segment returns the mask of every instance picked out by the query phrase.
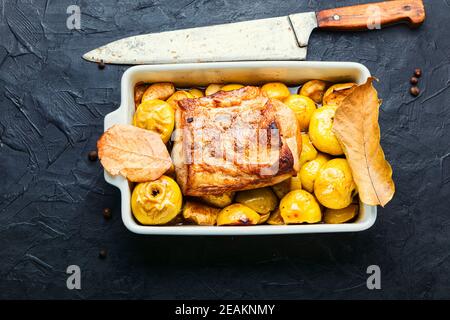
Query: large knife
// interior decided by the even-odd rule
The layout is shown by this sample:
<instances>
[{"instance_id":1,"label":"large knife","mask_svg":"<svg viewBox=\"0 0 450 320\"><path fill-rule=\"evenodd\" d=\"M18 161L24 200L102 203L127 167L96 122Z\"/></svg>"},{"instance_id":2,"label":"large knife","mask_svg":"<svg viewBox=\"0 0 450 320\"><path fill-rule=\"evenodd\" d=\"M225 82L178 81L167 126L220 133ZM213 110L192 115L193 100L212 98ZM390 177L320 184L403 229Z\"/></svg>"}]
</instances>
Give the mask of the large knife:
<instances>
[{"instance_id":1,"label":"large knife","mask_svg":"<svg viewBox=\"0 0 450 320\"><path fill-rule=\"evenodd\" d=\"M412 28L421 25L425 18L425 10L422 0L394 0L389 1L329 9L317 12L298 13L287 16L173 31L133 36L110 43L85 54L83 58L90 61L119 64L155 64L197 62L226 61L264 60L306 60L308 42L312 31L316 28L331 30L347 30L352 31L374 29L397 23L408 23Z\"/></svg>"}]
</instances>

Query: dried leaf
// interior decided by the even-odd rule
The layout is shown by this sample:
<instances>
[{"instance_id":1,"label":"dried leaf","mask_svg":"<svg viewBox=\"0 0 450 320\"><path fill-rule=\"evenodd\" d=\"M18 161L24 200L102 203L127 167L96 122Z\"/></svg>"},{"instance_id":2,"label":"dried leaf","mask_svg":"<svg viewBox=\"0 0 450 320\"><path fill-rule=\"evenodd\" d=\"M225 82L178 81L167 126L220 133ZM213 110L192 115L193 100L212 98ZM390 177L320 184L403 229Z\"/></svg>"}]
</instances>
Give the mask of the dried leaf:
<instances>
[{"instance_id":1,"label":"dried leaf","mask_svg":"<svg viewBox=\"0 0 450 320\"><path fill-rule=\"evenodd\" d=\"M113 175L121 175L133 182L143 182L156 180L160 177L171 167L172 163L169 153L159 134L129 125L114 125L106 131L98 141L97 144L98 151L101 162L106 171Z\"/></svg>"},{"instance_id":2,"label":"dried leaf","mask_svg":"<svg viewBox=\"0 0 450 320\"><path fill-rule=\"evenodd\" d=\"M378 120L380 102L375 89L372 85L373 78L369 78L365 84L357 87L343 101L337 110L334 118L333 131L342 145L353 174L359 193L362 202L369 205L378 205L385 206L392 198L395 192L395 187L392 177L392 168L386 160L384 153L380 144L380 131Z\"/></svg>"}]
</instances>

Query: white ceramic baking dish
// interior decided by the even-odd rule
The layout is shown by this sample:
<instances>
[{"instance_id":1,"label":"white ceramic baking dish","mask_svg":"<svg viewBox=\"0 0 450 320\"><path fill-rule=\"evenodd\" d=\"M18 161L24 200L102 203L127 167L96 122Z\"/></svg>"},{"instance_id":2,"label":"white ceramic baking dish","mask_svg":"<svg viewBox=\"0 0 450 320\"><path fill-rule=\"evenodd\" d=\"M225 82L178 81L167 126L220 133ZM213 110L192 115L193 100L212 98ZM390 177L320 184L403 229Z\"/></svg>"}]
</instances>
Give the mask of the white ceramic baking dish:
<instances>
[{"instance_id":1,"label":"white ceramic baking dish","mask_svg":"<svg viewBox=\"0 0 450 320\"><path fill-rule=\"evenodd\" d=\"M178 87L205 86L211 83L238 83L254 85L275 81L281 81L293 87L312 79L320 79L335 82L351 81L363 84L370 75L369 70L361 64L349 62L320 62L298 61L259 61L257 62L232 62L181 64L171 65L149 65L135 66L128 69L123 75L121 83L121 104L119 108L105 117L105 130L115 124L131 124L134 111L134 86L140 82L172 82ZM194 226L190 225L180 226L148 226L140 225L133 217L130 206L131 191L127 180L120 176L112 176L105 172L105 180L121 190L121 203L122 219L126 227L131 231L138 234L159 235L256 235L283 234L318 233L353 232L365 230L371 227L376 219L377 210L375 206L360 205L360 213L356 221L352 223L340 224L285 225L279 226L269 225L247 226Z\"/></svg>"}]
</instances>

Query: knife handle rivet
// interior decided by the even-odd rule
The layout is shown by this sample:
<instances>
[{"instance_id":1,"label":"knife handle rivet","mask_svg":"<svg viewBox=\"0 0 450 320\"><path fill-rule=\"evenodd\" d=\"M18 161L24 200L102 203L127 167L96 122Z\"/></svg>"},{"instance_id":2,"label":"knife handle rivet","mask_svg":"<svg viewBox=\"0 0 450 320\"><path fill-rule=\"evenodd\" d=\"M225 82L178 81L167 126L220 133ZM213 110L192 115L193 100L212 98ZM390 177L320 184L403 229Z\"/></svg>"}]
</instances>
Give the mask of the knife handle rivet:
<instances>
[{"instance_id":1,"label":"knife handle rivet","mask_svg":"<svg viewBox=\"0 0 450 320\"><path fill-rule=\"evenodd\" d=\"M339 21L340 20L340 16L337 14L336 13L333 17L333 18L335 21Z\"/></svg>"}]
</instances>

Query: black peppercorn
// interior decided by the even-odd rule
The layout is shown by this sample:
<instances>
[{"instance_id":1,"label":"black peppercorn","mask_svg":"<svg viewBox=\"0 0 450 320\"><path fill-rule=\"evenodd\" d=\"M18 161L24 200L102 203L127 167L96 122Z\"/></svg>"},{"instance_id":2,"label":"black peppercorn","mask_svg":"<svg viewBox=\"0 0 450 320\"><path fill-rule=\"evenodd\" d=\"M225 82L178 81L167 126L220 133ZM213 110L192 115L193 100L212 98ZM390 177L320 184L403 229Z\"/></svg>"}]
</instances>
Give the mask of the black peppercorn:
<instances>
[{"instance_id":1,"label":"black peppercorn","mask_svg":"<svg viewBox=\"0 0 450 320\"><path fill-rule=\"evenodd\" d=\"M99 252L99 258L101 259L105 259L107 255L107 251L105 249L101 249Z\"/></svg>"},{"instance_id":2,"label":"black peppercorn","mask_svg":"<svg viewBox=\"0 0 450 320\"><path fill-rule=\"evenodd\" d=\"M98 155L97 151L93 150L95 151L90 151L88 155L88 159L91 161L96 161L98 159Z\"/></svg>"},{"instance_id":3,"label":"black peppercorn","mask_svg":"<svg viewBox=\"0 0 450 320\"><path fill-rule=\"evenodd\" d=\"M411 95L416 96L418 96L420 93L420 89L416 86L412 86L414 87L411 87L410 91Z\"/></svg>"},{"instance_id":4,"label":"black peppercorn","mask_svg":"<svg viewBox=\"0 0 450 320\"><path fill-rule=\"evenodd\" d=\"M107 220L111 219L112 215L112 212L110 208L104 208L103 211L103 217Z\"/></svg>"},{"instance_id":5,"label":"black peppercorn","mask_svg":"<svg viewBox=\"0 0 450 320\"><path fill-rule=\"evenodd\" d=\"M101 71L102 70L105 68L105 64L103 60L100 60L99 64L98 62L98 67Z\"/></svg>"},{"instance_id":6,"label":"black peppercorn","mask_svg":"<svg viewBox=\"0 0 450 320\"><path fill-rule=\"evenodd\" d=\"M420 68L416 68L414 72L415 77L419 78L419 76L420 78L422 74L422 70Z\"/></svg>"},{"instance_id":7,"label":"black peppercorn","mask_svg":"<svg viewBox=\"0 0 450 320\"><path fill-rule=\"evenodd\" d=\"M410 80L410 82L413 86L414 85L418 84L419 79L417 77L413 76Z\"/></svg>"}]
</instances>

